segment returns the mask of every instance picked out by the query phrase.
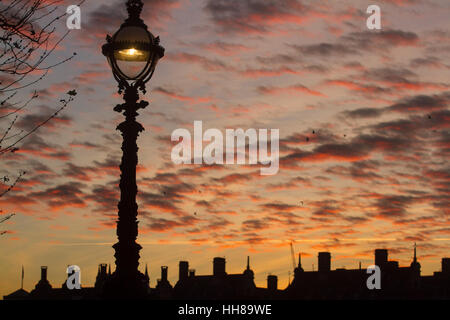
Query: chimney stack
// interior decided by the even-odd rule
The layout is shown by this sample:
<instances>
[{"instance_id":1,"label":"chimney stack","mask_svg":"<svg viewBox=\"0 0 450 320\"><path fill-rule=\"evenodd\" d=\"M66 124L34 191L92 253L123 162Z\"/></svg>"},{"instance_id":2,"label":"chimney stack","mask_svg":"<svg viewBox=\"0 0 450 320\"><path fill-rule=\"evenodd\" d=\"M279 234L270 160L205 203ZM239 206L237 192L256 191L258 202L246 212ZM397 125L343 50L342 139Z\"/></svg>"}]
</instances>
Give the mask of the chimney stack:
<instances>
[{"instance_id":1,"label":"chimney stack","mask_svg":"<svg viewBox=\"0 0 450 320\"><path fill-rule=\"evenodd\" d=\"M388 250L386 249L375 249L375 265L376 265L381 268L383 266L388 262Z\"/></svg>"},{"instance_id":2,"label":"chimney stack","mask_svg":"<svg viewBox=\"0 0 450 320\"><path fill-rule=\"evenodd\" d=\"M186 261L180 261L179 264L179 281L183 281L183 280L187 279L189 271L189 263Z\"/></svg>"},{"instance_id":3,"label":"chimney stack","mask_svg":"<svg viewBox=\"0 0 450 320\"><path fill-rule=\"evenodd\" d=\"M321 272L327 272L331 270L331 256L330 252L319 252L318 257L318 271Z\"/></svg>"},{"instance_id":4,"label":"chimney stack","mask_svg":"<svg viewBox=\"0 0 450 320\"><path fill-rule=\"evenodd\" d=\"M161 280L162 282L166 282L168 277L168 267L166 266L161 266Z\"/></svg>"},{"instance_id":5,"label":"chimney stack","mask_svg":"<svg viewBox=\"0 0 450 320\"><path fill-rule=\"evenodd\" d=\"M41 278L38 282L35 287L36 290L41 291L41 290L43 291L50 290L52 287L47 279L47 266L41 266Z\"/></svg>"},{"instance_id":6,"label":"chimney stack","mask_svg":"<svg viewBox=\"0 0 450 320\"><path fill-rule=\"evenodd\" d=\"M41 266L41 280L43 281L47 281L47 268L49 267L45 266Z\"/></svg>"},{"instance_id":7,"label":"chimney stack","mask_svg":"<svg viewBox=\"0 0 450 320\"><path fill-rule=\"evenodd\" d=\"M269 275L267 278L267 287L269 291L275 291L277 290L277 286L278 282L277 276L273 275Z\"/></svg>"},{"instance_id":8,"label":"chimney stack","mask_svg":"<svg viewBox=\"0 0 450 320\"><path fill-rule=\"evenodd\" d=\"M226 274L225 269L225 258L217 257L216 256L213 260L213 275L216 276L222 276Z\"/></svg>"},{"instance_id":9,"label":"chimney stack","mask_svg":"<svg viewBox=\"0 0 450 320\"><path fill-rule=\"evenodd\" d=\"M442 258L441 265L442 273L445 274L450 274L450 258Z\"/></svg>"},{"instance_id":10,"label":"chimney stack","mask_svg":"<svg viewBox=\"0 0 450 320\"><path fill-rule=\"evenodd\" d=\"M101 265L100 263L100 272L102 276L108 275L107 274L107 265L106 263L102 263Z\"/></svg>"}]
</instances>

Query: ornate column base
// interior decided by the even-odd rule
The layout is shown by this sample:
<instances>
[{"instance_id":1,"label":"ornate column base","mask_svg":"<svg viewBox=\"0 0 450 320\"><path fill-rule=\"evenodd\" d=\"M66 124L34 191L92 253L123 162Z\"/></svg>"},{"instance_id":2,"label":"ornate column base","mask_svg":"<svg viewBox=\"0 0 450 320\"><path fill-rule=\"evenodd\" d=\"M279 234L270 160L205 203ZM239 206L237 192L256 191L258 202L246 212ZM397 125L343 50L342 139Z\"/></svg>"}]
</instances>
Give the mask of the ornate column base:
<instances>
[{"instance_id":1,"label":"ornate column base","mask_svg":"<svg viewBox=\"0 0 450 320\"><path fill-rule=\"evenodd\" d=\"M102 294L101 298L108 299L148 299L150 295L150 289L147 284L145 275L140 272L139 273L129 277L119 276L114 272L110 277L105 283L103 287Z\"/></svg>"}]
</instances>

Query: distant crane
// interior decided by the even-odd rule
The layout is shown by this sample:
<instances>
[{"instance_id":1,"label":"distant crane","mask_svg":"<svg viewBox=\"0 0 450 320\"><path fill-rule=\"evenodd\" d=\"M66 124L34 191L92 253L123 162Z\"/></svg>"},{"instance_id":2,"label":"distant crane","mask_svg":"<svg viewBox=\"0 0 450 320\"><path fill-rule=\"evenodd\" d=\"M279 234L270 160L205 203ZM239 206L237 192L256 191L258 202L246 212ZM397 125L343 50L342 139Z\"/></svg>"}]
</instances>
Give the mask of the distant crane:
<instances>
[{"instance_id":1,"label":"distant crane","mask_svg":"<svg viewBox=\"0 0 450 320\"><path fill-rule=\"evenodd\" d=\"M0 219L0 223L2 223L8 220L16 214L9 214L11 215L7 215L6 217ZM8 232L6 231L0 231L0 236L5 234Z\"/></svg>"},{"instance_id":2,"label":"distant crane","mask_svg":"<svg viewBox=\"0 0 450 320\"><path fill-rule=\"evenodd\" d=\"M292 259L293 271L295 271L296 266L295 259L295 255L293 245L293 241L290 242L291 255Z\"/></svg>"},{"instance_id":3,"label":"distant crane","mask_svg":"<svg viewBox=\"0 0 450 320\"><path fill-rule=\"evenodd\" d=\"M11 214L9 215L8 215L5 217L1 219L0 218L0 223L2 223L8 220L16 214Z\"/></svg>"}]
</instances>

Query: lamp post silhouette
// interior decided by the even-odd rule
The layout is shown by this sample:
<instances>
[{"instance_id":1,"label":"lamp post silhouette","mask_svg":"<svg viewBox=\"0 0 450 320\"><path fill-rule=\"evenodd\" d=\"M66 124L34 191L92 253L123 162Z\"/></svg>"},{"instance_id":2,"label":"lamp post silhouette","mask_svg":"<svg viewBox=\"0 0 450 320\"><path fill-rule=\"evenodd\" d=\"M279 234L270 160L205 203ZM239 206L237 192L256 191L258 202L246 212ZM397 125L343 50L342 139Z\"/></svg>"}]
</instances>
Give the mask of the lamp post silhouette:
<instances>
[{"instance_id":1,"label":"lamp post silhouette","mask_svg":"<svg viewBox=\"0 0 450 320\"><path fill-rule=\"evenodd\" d=\"M146 94L145 85L151 78L158 62L164 55L164 48L159 45L159 37L154 37L140 17L143 6L142 0L128 0L126 5L129 16L114 35L106 37L107 43L102 46L102 53L106 56L114 77L118 83L119 94L124 93L125 103L117 105L114 110L125 115L125 120L117 126L123 137L122 149L123 153L120 169L121 174L119 187L121 194L118 206L117 234L118 242L114 245L116 270L104 287L105 295L134 297L146 294L144 275L138 271L139 261L139 252L142 247L136 242L138 231L137 211L138 207L136 201L137 190L136 179L136 168L138 161L137 137L144 129L142 125L136 121L137 111L148 106L148 102L139 100L139 90Z\"/></svg>"}]
</instances>

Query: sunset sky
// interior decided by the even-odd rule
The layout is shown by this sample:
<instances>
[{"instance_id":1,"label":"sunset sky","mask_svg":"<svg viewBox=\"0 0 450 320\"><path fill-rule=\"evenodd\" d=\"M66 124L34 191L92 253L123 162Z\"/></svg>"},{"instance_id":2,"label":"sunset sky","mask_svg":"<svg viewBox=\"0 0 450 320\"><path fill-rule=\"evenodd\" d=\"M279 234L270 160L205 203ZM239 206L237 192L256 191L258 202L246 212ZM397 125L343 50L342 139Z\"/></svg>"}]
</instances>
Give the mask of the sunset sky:
<instances>
[{"instance_id":1,"label":"sunset sky","mask_svg":"<svg viewBox=\"0 0 450 320\"><path fill-rule=\"evenodd\" d=\"M278 275L280 289L286 287L292 266L289 242L293 239L295 252L302 252L304 270L317 269L317 252L331 251L333 268L357 268L360 260L364 268L372 264L374 248L389 248L390 259L399 261L401 266L410 265L415 241L423 275L439 271L441 257L450 256L450 129L450 2L446 0L325 1L275 0L146 0L142 19L167 50L142 98L151 102L137 119L147 129L139 136L138 198L141 271L148 262L152 288L160 276L160 265L169 265L169 279L173 285L178 278L178 261L187 259L197 274L212 274L212 257L225 256L229 273L242 273L249 254L256 284L265 287L268 273ZM39 279L41 264L49 266L49 282L59 288L66 279L65 269L68 264L80 265L83 286L93 285L99 262L114 265L115 224L117 212L121 136L115 129L123 117L112 109L123 101L101 48L107 34L114 34L126 16L125 0L88 0L82 5L82 30L73 30L50 59L57 61L76 53L75 59L53 69L50 74L30 90L20 92L24 99L36 88L41 96L20 116L16 130L27 130L53 112L66 92L75 88L79 94L63 113L20 145L20 150L1 159L0 176L16 177L21 169L28 173L7 196L0 198L1 214L17 213L0 227L9 232L0 237L0 297L20 288L21 265L25 268L24 288L30 292ZM171 132L179 127L192 131L194 120L202 120L204 128L280 129L280 171L274 176L261 176L259 165L174 165L171 160ZM382 30L368 30L366 9L371 3L381 6ZM66 33L65 21L59 21L58 33ZM61 12L76 1L66 0L60 7ZM10 121L1 119L2 133Z\"/></svg>"}]
</instances>

